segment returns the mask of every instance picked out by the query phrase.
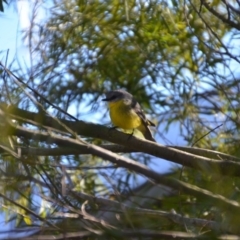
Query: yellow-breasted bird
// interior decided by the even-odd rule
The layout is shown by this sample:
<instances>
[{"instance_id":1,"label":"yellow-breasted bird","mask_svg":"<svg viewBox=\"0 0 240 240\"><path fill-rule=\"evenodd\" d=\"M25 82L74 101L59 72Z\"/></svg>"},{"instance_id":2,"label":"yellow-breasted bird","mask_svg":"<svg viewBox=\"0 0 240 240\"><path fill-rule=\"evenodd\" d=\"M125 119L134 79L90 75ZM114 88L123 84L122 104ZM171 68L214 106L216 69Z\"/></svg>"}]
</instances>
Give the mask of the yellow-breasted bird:
<instances>
[{"instance_id":1,"label":"yellow-breasted bird","mask_svg":"<svg viewBox=\"0 0 240 240\"><path fill-rule=\"evenodd\" d=\"M154 141L155 143L155 139L152 136L149 126L155 126L155 124L151 122L151 121L147 119L140 105L134 98L131 94L123 90L117 90L113 91L110 91L105 94L106 98L102 99L103 101L107 101L109 106L110 113L110 117L114 125L125 130L131 130L138 129L143 135L147 140Z\"/></svg>"}]
</instances>

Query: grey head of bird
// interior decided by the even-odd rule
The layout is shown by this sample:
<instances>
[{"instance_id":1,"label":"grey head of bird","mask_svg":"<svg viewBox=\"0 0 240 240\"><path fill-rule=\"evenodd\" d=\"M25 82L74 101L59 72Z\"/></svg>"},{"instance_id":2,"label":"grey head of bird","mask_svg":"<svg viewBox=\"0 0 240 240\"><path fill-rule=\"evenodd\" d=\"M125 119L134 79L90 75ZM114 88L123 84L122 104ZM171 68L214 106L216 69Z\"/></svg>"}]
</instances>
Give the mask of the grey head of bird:
<instances>
[{"instance_id":1,"label":"grey head of bird","mask_svg":"<svg viewBox=\"0 0 240 240\"><path fill-rule=\"evenodd\" d=\"M115 91L110 91L105 93L106 97L107 98L102 99L102 101L113 102L119 101L120 100L124 100L125 103L129 103L130 104L132 102L133 96L129 93L123 90L113 90Z\"/></svg>"}]
</instances>

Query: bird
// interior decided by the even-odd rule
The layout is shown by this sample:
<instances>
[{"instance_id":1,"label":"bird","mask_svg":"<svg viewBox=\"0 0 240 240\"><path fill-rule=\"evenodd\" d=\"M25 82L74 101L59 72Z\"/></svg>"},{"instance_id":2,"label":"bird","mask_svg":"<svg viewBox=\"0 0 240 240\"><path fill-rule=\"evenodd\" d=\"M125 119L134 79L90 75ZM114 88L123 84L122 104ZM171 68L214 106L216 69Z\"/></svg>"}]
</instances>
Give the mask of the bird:
<instances>
[{"instance_id":1,"label":"bird","mask_svg":"<svg viewBox=\"0 0 240 240\"><path fill-rule=\"evenodd\" d=\"M139 130L143 135L146 139L151 141L156 142L151 133L149 126L155 126L155 124L148 119L146 117L140 105L132 95L125 90L119 89L120 90L109 91L105 93L106 98L101 100L108 102L110 117L112 122L115 127L113 128L120 128L124 130L132 130L132 135L135 129Z\"/></svg>"}]
</instances>

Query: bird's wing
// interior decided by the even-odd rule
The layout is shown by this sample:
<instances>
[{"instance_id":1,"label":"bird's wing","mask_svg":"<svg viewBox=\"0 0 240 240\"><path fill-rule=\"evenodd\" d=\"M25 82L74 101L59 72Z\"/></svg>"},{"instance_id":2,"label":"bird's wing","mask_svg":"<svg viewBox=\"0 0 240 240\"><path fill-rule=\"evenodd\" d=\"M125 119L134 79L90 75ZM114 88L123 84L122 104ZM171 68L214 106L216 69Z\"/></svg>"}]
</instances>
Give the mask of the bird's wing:
<instances>
[{"instance_id":1,"label":"bird's wing","mask_svg":"<svg viewBox=\"0 0 240 240\"><path fill-rule=\"evenodd\" d=\"M147 119L139 103L134 99L133 98L131 106L141 119L143 124L138 127L138 128L143 134L145 138L151 141L156 142L154 138L152 136L151 132L149 128L149 126L155 126L155 124L151 122L151 121Z\"/></svg>"},{"instance_id":2,"label":"bird's wing","mask_svg":"<svg viewBox=\"0 0 240 240\"><path fill-rule=\"evenodd\" d=\"M142 120L145 125L148 126L155 126L155 124L146 118L146 117L139 103L134 99L132 101L132 107L138 115Z\"/></svg>"}]
</instances>

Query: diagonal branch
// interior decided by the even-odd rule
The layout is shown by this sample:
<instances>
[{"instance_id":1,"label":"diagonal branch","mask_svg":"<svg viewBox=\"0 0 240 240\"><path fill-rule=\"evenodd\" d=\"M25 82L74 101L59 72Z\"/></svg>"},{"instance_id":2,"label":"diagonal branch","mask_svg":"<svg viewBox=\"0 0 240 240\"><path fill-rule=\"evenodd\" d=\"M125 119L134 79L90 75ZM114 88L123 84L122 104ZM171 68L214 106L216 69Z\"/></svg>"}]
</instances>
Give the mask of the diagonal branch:
<instances>
[{"instance_id":1,"label":"diagonal branch","mask_svg":"<svg viewBox=\"0 0 240 240\"><path fill-rule=\"evenodd\" d=\"M240 30L240 26L239 23L237 23L226 18L221 14L219 13L211 7L210 6L208 2L204 0L201 0L201 4L205 6L207 10L213 14L213 15L219 19L224 23L230 26L230 27L237 28L235 29Z\"/></svg>"},{"instance_id":2,"label":"diagonal branch","mask_svg":"<svg viewBox=\"0 0 240 240\"><path fill-rule=\"evenodd\" d=\"M220 205L231 211L234 211L240 213L240 206L238 202L230 200L218 194L214 194L209 191L187 183L174 179L168 177L164 177L156 172L151 170L143 164L137 162L130 159L111 152L95 145L81 142L77 140L69 138L59 136L55 134L43 133L39 131L26 129L22 127L18 126L9 126L10 133L31 138L36 138L43 141L44 140L49 142L47 143L52 143L65 145L73 148L88 149L92 154L102 158L102 159L107 160L119 166L136 172L156 182L167 186L180 191L187 194L193 195L197 197L201 197L206 198L213 202L217 205ZM176 156L176 152L186 157L189 155L191 157L212 163L209 159L197 156L190 154L174 149L165 147L152 142L138 139L134 138L130 138L128 146L130 142L134 146L138 145L147 150L146 146L150 148L153 147L156 152L159 148L170 151L172 159ZM126 144L123 140L127 135L116 131L116 135L118 135L122 138L121 141ZM219 162L216 160L211 160L215 165ZM231 163L237 165L237 163L232 162L228 161ZM105 131L109 132L108 130Z\"/></svg>"},{"instance_id":3,"label":"diagonal branch","mask_svg":"<svg viewBox=\"0 0 240 240\"><path fill-rule=\"evenodd\" d=\"M173 148L145 140L132 137L129 140L129 135L115 130L111 130L99 124L88 123L81 121L76 122L60 119L61 122L73 131L86 137L98 138L122 145L129 149L129 147L134 151L139 151L150 154L150 155L168 160L172 162L203 171L214 172L219 174L240 177L240 163L236 161L237 159L233 157L229 161L229 156L222 154L220 160L217 153L215 159L200 156ZM68 147L72 146L70 142L72 141L70 138L62 137L51 139L51 135L48 133L42 133L38 136L38 132L25 129L27 128L16 126L4 127L4 131L8 130L8 134L25 137L31 139L36 139L40 141L46 141L49 143L53 143L58 144L63 147ZM9 115L14 119L18 116L31 120L37 123L62 131L66 130L59 124L49 116L43 116L39 114L16 108L12 106L8 108L1 104L1 108L5 113ZM79 144L77 149L86 151L85 147L81 148ZM90 147L88 151L93 151ZM88 143L82 143L83 146Z\"/></svg>"}]
</instances>

